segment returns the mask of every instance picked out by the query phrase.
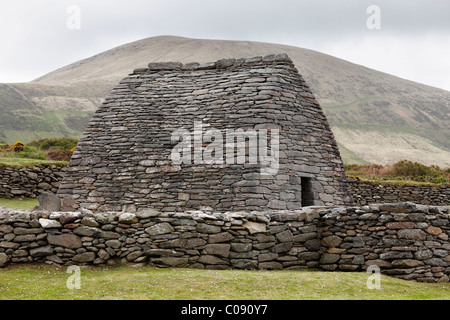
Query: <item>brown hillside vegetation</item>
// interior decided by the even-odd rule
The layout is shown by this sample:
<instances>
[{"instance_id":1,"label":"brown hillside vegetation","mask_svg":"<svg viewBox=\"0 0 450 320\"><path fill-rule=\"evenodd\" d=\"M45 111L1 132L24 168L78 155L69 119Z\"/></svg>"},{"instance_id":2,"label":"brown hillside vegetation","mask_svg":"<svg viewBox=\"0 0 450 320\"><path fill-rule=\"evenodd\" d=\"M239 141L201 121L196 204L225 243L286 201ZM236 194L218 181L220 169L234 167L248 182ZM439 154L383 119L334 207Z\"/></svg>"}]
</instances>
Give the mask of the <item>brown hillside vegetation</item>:
<instances>
[{"instance_id":1,"label":"brown hillside vegetation","mask_svg":"<svg viewBox=\"0 0 450 320\"><path fill-rule=\"evenodd\" d=\"M381 180L395 180L417 182L423 182L439 184L442 183L450 183L450 168L445 170L435 165L427 166L417 162L412 162L407 160L403 160L390 165L381 165L377 164L365 165L346 165L346 173L351 177L358 177L366 179Z\"/></svg>"}]
</instances>

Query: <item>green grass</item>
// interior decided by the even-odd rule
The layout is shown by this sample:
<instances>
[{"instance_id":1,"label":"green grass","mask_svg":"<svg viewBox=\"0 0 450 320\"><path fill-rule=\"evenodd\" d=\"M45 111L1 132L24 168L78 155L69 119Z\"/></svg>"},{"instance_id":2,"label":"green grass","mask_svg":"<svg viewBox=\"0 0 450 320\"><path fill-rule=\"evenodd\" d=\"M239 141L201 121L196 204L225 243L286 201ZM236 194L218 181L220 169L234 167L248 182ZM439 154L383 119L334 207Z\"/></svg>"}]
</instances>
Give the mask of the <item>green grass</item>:
<instances>
[{"instance_id":1,"label":"green grass","mask_svg":"<svg viewBox=\"0 0 450 320\"><path fill-rule=\"evenodd\" d=\"M148 266L137 268L126 266L115 268L89 267L80 271L80 289L68 289L67 282L74 273L67 273L67 268L39 265L29 265L25 266L11 266L0 270L0 299L58 300L63 299L103 300L122 299L136 300L149 299L158 300L167 299L206 300L213 299L302 300L331 299L335 300L372 299L380 300L395 299L450 299L450 283L431 284L402 280L381 275L381 289L368 289L366 284L369 274L360 272L282 271L207 270L187 269L159 269Z\"/></svg>"},{"instance_id":2,"label":"green grass","mask_svg":"<svg viewBox=\"0 0 450 320\"><path fill-rule=\"evenodd\" d=\"M68 162L64 161L45 160L37 159L18 158L6 157L0 157L0 166L13 167L31 167L35 165L53 165L64 166L68 164Z\"/></svg>"},{"instance_id":3,"label":"green grass","mask_svg":"<svg viewBox=\"0 0 450 320\"><path fill-rule=\"evenodd\" d=\"M0 206L4 206L9 208L16 209L28 210L33 208L33 207L38 205L39 203L38 199L32 198L16 199L18 198L12 199L6 199L0 198Z\"/></svg>"}]
</instances>

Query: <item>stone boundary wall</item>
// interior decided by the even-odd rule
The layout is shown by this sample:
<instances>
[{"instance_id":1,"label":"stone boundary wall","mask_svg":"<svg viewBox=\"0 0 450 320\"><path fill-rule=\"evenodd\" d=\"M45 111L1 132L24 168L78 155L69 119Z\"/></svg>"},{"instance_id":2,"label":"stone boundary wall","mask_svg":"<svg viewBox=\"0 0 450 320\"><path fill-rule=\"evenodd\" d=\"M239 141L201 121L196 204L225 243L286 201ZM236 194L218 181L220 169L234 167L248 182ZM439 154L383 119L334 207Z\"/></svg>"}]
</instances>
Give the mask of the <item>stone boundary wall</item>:
<instances>
[{"instance_id":1,"label":"stone boundary wall","mask_svg":"<svg viewBox=\"0 0 450 320\"><path fill-rule=\"evenodd\" d=\"M404 184L382 183L378 183L357 178L349 178L348 180L351 186L354 201L355 205L364 205L372 203L395 202L412 202L422 204L430 205L445 206L450 204L450 184L433 185L415 184Z\"/></svg>"},{"instance_id":2,"label":"stone boundary wall","mask_svg":"<svg viewBox=\"0 0 450 320\"><path fill-rule=\"evenodd\" d=\"M381 273L408 280L414 280L428 282L448 282L450 274L450 244L449 240L450 230L450 206L429 206L404 202L400 203L371 204L367 206L319 211L320 217L321 243L319 264L322 269L327 270L355 271L364 270L371 265L376 265L381 269Z\"/></svg>"},{"instance_id":3,"label":"stone boundary wall","mask_svg":"<svg viewBox=\"0 0 450 320\"><path fill-rule=\"evenodd\" d=\"M65 167L53 165L37 165L32 167L8 167L0 166L0 198L14 198L21 197L34 198L38 197L41 193L46 192L56 193L58 189L64 173Z\"/></svg>"},{"instance_id":4,"label":"stone boundary wall","mask_svg":"<svg viewBox=\"0 0 450 320\"><path fill-rule=\"evenodd\" d=\"M309 207L294 211L250 212L208 212L204 211L168 212L161 213L152 209L145 209L135 213L101 213L95 215L88 211L78 212L30 212L0 207L0 266L17 263L43 262L60 265L106 264L110 265L127 263L142 264L148 263L160 267L185 267L207 269L288 269L319 268L326 270L357 271L366 269L371 265L379 266L382 273L405 279L432 282L448 282L450 274L450 244L448 239L450 234L450 207L427 206L410 203L380 204L359 207Z\"/></svg>"},{"instance_id":5,"label":"stone boundary wall","mask_svg":"<svg viewBox=\"0 0 450 320\"><path fill-rule=\"evenodd\" d=\"M357 178L348 178L351 188L355 205L361 206L373 203L383 203L412 202L422 204L440 206L450 205L450 184L432 185L423 185L417 184L413 185L401 184L377 183ZM0 167L0 198L5 198L28 197L34 198L39 196L43 192L47 192L56 193L67 167L61 167L53 165L40 165L28 168Z\"/></svg>"}]
</instances>

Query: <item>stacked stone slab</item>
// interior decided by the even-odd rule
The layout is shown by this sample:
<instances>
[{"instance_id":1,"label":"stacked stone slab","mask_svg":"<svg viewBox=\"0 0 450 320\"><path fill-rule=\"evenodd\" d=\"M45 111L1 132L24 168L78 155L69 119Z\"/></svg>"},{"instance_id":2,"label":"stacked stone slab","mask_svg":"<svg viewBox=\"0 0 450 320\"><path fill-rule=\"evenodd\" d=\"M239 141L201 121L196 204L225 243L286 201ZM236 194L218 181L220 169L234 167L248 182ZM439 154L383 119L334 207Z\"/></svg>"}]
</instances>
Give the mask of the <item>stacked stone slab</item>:
<instances>
[{"instance_id":1,"label":"stacked stone slab","mask_svg":"<svg viewBox=\"0 0 450 320\"><path fill-rule=\"evenodd\" d=\"M397 202L412 202L420 204L443 206L450 205L450 183L437 185L429 184L419 184L379 183L367 180L361 180L357 178L348 179L352 189L353 198L356 205L364 205L372 203Z\"/></svg>"},{"instance_id":2,"label":"stacked stone slab","mask_svg":"<svg viewBox=\"0 0 450 320\"><path fill-rule=\"evenodd\" d=\"M348 181L351 187L353 199L356 205L366 205L372 203L380 203L389 202L393 203L402 202L411 202L422 204L440 206L445 206L450 204L450 184L443 184L437 185L429 184L404 184L384 182L380 183L367 180L361 180L358 178L349 178ZM27 168L13 167L0 167L0 198L37 197L44 192L49 192L56 193L58 187L66 169L66 166L42 165Z\"/></svg>"},{"instance_id":3,"label":"stacked stone slab","mask_svg":"<svg viewBox=\"0 0 450 320\"><path fill-rule=\"evenodd\" d=\"M361 207L308 207L297 210L279 210L260 212L224 212L210 211L158 212L152 209L144 209L135 213L123 213L106 212L93 214L89 212L28 212L0 207L0 267L12 264L39 262L60 265L110 265L126 263L154 265L160 267L183 267L207 269L291 269L320 268L324 270L363 271L376 265L382 273L408 280L432 282L448 282L450 274L450 225L449 221L450 207L427 206L410 203L393 204L377 204Z\"/></svg>"},{"instance_id":4,"label":"stacked stone slab","mask_svg":"<svg viewBox=\"0 0 450 320\"><path fill-rule=\"evenodd\" d=\"M49 192L56 193L61 182L65 167L53 165L36 165L32 167L12 167L0 166L0 198L13 198L22 197L35 198L44 192Z\"/></svg>"},{"instance_id":5,"label":"stacked stone slab","mask_svg":"<svg viewBox=\"0 0 450 320\"><path fill-rule=\"evenodd\" d=\"M68 171L57 193L63 200L63 206L68 210L87 208L95 212L114 211L133 211L145 208L155 208L162 211L179 211L209 207L219 210L250 210L297 209L302 207L301 178L310 178L310 205L347 205L353 202L338 148L328 123L317 101L287 55L280 54L243 59L226 59L206 64L152 63L147 68L137 69L118 84L107 97L88 124L69 165ZM171 153L176 144L171 138L173 132L181 128L193 132L195 121L200 121L204 126L202 133L212 127L225 135L226 130L279 130L279 170L271 176L261 176L262 164L194 164L174 164ZM203 140L203 151L207 144Z\"/></svg>"}]
</instances>

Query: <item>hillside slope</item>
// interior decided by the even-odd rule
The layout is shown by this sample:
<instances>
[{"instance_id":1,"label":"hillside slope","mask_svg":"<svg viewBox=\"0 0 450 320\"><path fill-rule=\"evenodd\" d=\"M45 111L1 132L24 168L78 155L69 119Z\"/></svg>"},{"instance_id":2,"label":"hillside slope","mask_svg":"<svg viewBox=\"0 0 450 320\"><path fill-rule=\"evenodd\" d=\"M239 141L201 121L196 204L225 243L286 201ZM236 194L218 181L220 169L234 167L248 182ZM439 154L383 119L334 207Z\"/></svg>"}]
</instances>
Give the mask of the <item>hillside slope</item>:
<instances>
[{"instance_id":1,"label":"hillside slope","mask_svg":"<svg viewBox=\"0 0 450 320\"><path fill-rule=\"evenodd\" d=\"M450 167L450 131L449 127L450 92L399 78L311 50L284 45L244 41L204 40L167 36L158 36L126 44L74 63L43 76L29 83L0 85L0 111L8 117L0 121L0 138L11 143L21 139L26 141L36 137L61 135L79 137L90 116L112 87L135 68L144 67L150 62L172 61L189 62L207 62L225 58L249 57L284 52L288 54L319 100L328 118L341 150L345 162L365 163L389 163L405 158L413 161Z\"/></svg>"}]
</instances>

